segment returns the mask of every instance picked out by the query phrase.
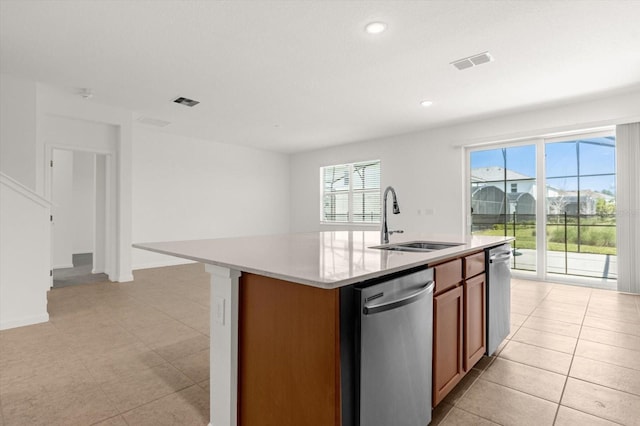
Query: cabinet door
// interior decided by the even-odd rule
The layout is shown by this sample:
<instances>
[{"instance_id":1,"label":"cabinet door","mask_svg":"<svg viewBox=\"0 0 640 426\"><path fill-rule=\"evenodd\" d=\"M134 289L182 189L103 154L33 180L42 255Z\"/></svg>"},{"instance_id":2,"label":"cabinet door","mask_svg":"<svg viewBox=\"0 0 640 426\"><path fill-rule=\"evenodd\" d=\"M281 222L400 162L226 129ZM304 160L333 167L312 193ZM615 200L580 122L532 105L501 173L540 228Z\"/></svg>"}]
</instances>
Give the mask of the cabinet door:
<instances>
[{"instance_id":1,"label":"cabinet door","mask_svg":"<svg viewBox=\"0 0 640 426\"><path fill-rule=\"evenodd\" d=\"M434 298L433 351L433 403L434 407L451 391L464 375L462 362L463 340L463 287L456 287Z\"/></svg>"},{"instance_id":2,"label":"cabinet door","mask_svg":"<svg viewBox=\"0 0 640 426\"><path fill-rule=\"evenodd\" d=\"M341 424L339 313L339 292L335 290L326 290L244 272L241 277L239 305L238 352L238 426L309 426L322 425L337 426Z\"/></svg>"},{"instance_id":3,"label":"cabinet door","mask_svg":"<svg viewBox=\"0 0 640 426\"><path fill-rule=\"evenodd\" d=\"M464 364L465 372L470 370L482 357L486 350L486 274L481 274L464 282Z\"/></svg>"}]
</instances>

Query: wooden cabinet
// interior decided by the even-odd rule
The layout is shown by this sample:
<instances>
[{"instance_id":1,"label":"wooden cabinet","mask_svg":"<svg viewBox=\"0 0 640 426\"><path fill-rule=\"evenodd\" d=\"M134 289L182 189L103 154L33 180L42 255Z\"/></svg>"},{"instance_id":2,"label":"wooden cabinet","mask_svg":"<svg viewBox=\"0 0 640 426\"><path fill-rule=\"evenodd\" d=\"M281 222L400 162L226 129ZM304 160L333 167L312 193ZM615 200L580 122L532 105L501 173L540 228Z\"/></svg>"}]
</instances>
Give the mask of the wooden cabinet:
<instances>
[{"instance_id":1,"label":"wooden cabinet","mask_svg":"<svg viewBox=\"0 0 640 426\"><path fill-rule=\"evenodd\" d=\"M483 273L465 281L463 285L464 311L464 369L467 373L482 357L486 350L486 275Z\"/></svg>"},{"instance_id":2,"label":"wooden cabinet","mask_svg":"<svg viewBox=\"0 0 640 426\"><path fill-rule=\"evenodd\" d=\"M434 266L435 280L433 327L433 407L441 402L464 376L484 355L486 348L486 295L485 260L484 252L480 252Z\"/></svg>"},{"instance_id":3,"label":"wooden cabinet","mask_svg":"<svg viewBox=\"0 0 640 426\"><path fill-rule=\"evenodd\" d=\"M240 279L238 326L238 425L272 425L276 426L326 425L339 426L342 422L342 404L352 396L342 394L341 369L349 370L352 366L341 364L341 343L348 346L350 341L341 342L341 295L338 289L326 290L247 273L243 273ZM433 265L435 285L433 305L433 392L432 403L435 408L482 357L486 346L486 280L483 251Z\"/></svg>"},{"instance_id":4,"label":"wooden cabinet","mask_svg":"<svg viewBox=\"0 0 640 426\"><path fill-rule=\"evenodd\" d=\"M434 266L434 282L435 280L434 296L461 284L462 279L462 259L457 259Z\"/></svg>"},{"instance_id":5,"label":"wooden cabinet","mask_svg":"<svg viewBox=\"0 0 640 426\"><path fill-rule=\"evenodd\" d=\"M464 374L462 357L463 349L463 288L458 286L434 297L433 348L433 371L432 375L433 385L433 406L437 405L456 385L462 378Z\"/></svg>"},{"instance_id":6,"label":"wooden cabinet","mask_svg":"<svg viewBox=\"0 0 640 426\"><path fill-rule=\"evenodd\" d=\"M244 273L241 277L239 308L238 353L238 425L293 426L305 426L324 425L339 426L341 422L339 291L322 289L252 274Z\"/></svg>"},{"instance_id":7,"label":"wooden cabinet","mask_svg":"<svg viewBox=\"0 0 640 426\"><path fill-rule=\"evenodd\" d=\"M480 252L478 253L467 256L463 259L464 267L463 273L465 279L475 276L479 274L484 273L485 269L485 252Z\"/></svg>"}]
</instances>

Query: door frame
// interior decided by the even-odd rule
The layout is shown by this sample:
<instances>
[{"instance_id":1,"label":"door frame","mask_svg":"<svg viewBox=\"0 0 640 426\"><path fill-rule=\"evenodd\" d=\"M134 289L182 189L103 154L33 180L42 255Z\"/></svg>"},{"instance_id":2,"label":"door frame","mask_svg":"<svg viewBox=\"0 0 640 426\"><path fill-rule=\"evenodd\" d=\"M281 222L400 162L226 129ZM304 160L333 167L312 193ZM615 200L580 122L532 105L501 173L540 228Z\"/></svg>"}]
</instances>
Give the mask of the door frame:
<instances>
[{"instance_id":1,"label":"door frame","mask_svg":"<svg viewBox=\"0 0 640 426\"><path fill-rule=\"evenodd\" d=\"M100 271L95 269L95 258L92 268L92 273L103 272L108 276L110 281L117 281L117 260L119 256L117 241L117 215L115 209L119 195L116 183L117 171L117 157L115 152L95 148L61 144L45 144L45 197L51 201L53 184L53 169L51 165L54 150L60 150L90 153L96 155L103 155L105 159L104 179L105 183L105 199L103 215L105 244L104 251L104 269ZM96 232L98 226L97 213L95 206L96 189L94 185L94 254L96 249ZM50 252L53 257L53 222L51 222L51 243ZM51 276L51 286L53 286L53 277ZM97 163L94 172L97 173Z\"/></svg>"},{"instance_id":2,"label":"door frame","mask_svg":"<svg viewBox=\"0 0 640 426\"><path fill-rule=\"evenodd\" d=\"M471 165L470 158L471 152L486 149L496 149L532 145L536 146L536 271L512 270L512 276L519 278L592 286L603 279L570 275L554 274L550 276L547 272L546 204L546 196L545 147L547 143L570 141L583 136L593 137L615 135L615 126L606 126L593 129L584 129L538 136L521 138L464 146L464 177L463 190L465 213L463 217L463 228L466 234L470 236L472 223L471 212L470 170Z\"/></svg>"}]
</instances>

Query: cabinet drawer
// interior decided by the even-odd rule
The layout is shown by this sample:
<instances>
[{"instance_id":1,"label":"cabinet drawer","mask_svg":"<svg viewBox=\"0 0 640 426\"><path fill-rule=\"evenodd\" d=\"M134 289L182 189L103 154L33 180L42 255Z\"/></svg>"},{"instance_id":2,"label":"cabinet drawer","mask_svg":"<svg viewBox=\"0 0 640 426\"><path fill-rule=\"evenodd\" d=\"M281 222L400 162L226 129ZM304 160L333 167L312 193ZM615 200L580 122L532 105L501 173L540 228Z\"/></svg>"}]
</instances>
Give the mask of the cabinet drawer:
<instances>
[{"instance_id":1,"label":"cabinet drawer","mask_svg":"<svg viewBox=\"0 0 640 426\"><path fill-rule=\"evenodd\" d=\"M471 255L464 257L464 278L469 278L484 272L485 270L485 252L481 252Z\"/></svg>"},{"instance_id":2,"label":"cabinet drawer","mask_svg":"<svg viewBox=\"0 0 640 426\"><path fill-rule=\"evenodd\" d=\"M434 294L442 292L454 287L462 281L462 259L456 259L439 265L434 267L434 273L435 287Z\"/></svg>"}]
</instances>

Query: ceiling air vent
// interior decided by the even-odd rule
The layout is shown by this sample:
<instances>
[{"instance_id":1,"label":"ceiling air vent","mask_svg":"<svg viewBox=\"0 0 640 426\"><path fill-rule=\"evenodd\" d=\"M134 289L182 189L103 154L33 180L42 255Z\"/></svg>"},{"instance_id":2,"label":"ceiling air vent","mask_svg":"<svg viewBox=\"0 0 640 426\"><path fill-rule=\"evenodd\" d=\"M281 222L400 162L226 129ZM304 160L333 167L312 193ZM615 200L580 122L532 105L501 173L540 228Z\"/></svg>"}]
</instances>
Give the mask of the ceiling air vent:
<instances>
[{"instance_id":1,"label":"ceiling air vent","mask_svg":"<svg viewBox=\"0 0 640 426\"><path fill-rule=\"evenodd\" d=\"M200 103L201 102L197 101L184 97L179 97L175 99L174 98L173 102L190 107L192 107Z\"/></svg>"},{"instance_id":2,"label":"ceiling air vent","mask_svg":"<svg viewBox=\"0 0 640 426\"><path fill-rule=\"evenodd\" d=\"M488 52L484 52L479 54L474 55L451 62L451 64L459 70L463 70L479 65L490 62L494 60L492 56Z\"/></svg>"},{"instance_id":3,"label":"ceiling air vent","mask_svg":"<svg viewBox=\"0 0 640 426\"><path fill-rule=\"evenodd\" d=\"M151 118L146 116L142 116L137 119L138 122L149 125L160 127L165 127L171 123L169 122L164 120Z\"/></svg>"}]
</instances>

